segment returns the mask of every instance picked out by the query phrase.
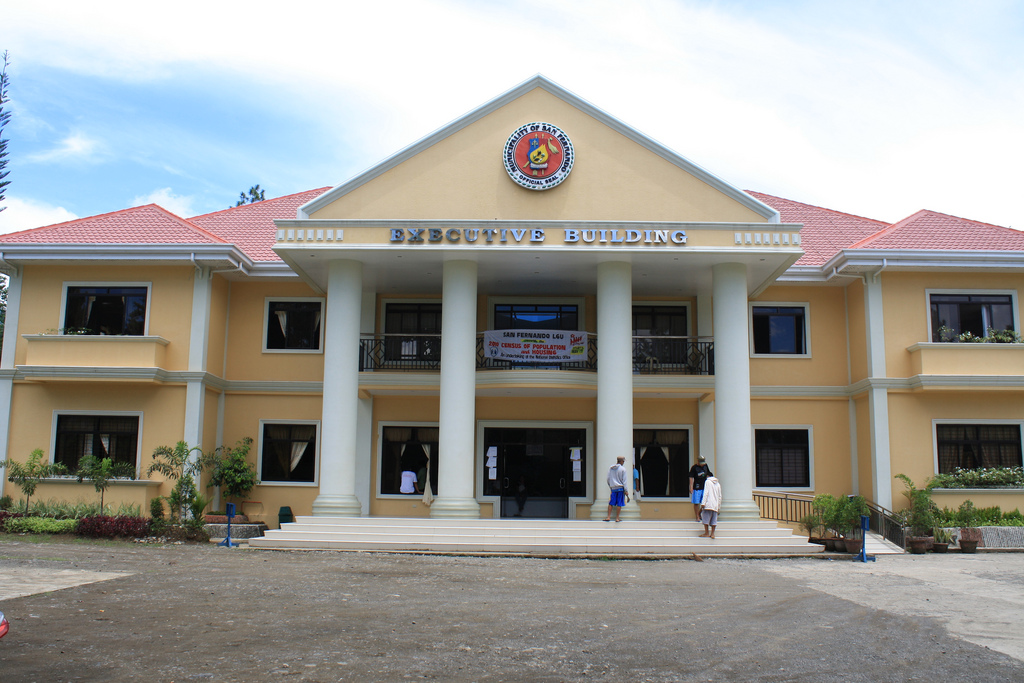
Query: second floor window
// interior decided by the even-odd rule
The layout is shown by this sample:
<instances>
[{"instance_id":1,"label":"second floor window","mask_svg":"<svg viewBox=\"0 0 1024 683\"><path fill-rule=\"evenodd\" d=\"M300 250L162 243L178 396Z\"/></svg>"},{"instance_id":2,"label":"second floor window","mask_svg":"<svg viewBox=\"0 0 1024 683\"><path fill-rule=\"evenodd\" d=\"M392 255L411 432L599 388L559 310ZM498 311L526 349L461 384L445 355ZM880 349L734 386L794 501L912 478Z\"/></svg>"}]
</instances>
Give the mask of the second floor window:
<instances>
[{"instance_id":1,"label":"second floor window","mask_svg":"<svg viewBox=\"0 0 1024 683\"><path fill-rule=\"evenodd\" d=\"M1011 294L986 294L930 293L931 334L933 342L955 341L958 336L968 332L977 337L987 337L990 330L999 331L1014 330L1013 306Z\"/></svg>"},{"instance_id":2,"label":"second floor window","mask_svg":"<svg viewBox=\"0 0 1024 683\"><path fill-rule=\"evenodd\" d=\"M282 300L267 300L265 349L269 351L318 351L321 347L321 326L323 303L321 299L280 299Z\"/></svg>"},{"instance_id":3,"label":"second floor window","mask_svg":"<svg viewBox=\"0 0 1024 683\"><path fill-rule=\"evenodd\" d=\"M757 305L752 307L753 354L758 355L807 355L806 334L806 307L801 305Z\"/></svg>"},{"instance_id":4,"label":"second floor window","mask_svg":"<svg viewBox=\"0 0 1024 683\"><path fill-rule=\"evenodd\" d=\"M104 285L100 286L81 285L67 287L63 329L71 334L105 335L144 335L146 331L146 315L148 292L148 287L141 285L122 286L116 285Z\"/></svg>"},{"instance_id":5,"label":"second floor window","mask_svg":"<svg viewBox=\"0 0 1024 683\"><path fill-rule=\"evenodd\" d=\"M384 331L386 335L386 358L391 361L435 361L440 359L441 303L422 303L416 302L406 303L388 302L385 308Z\"/></svg>"}]
</instances>

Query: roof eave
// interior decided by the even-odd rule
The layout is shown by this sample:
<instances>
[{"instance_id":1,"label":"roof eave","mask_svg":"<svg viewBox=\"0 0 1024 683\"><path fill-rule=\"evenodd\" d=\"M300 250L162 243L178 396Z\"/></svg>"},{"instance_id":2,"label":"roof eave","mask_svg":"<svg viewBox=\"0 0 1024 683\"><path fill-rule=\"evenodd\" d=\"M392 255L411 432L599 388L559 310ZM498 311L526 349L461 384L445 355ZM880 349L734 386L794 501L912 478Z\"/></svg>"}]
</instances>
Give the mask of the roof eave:
<instances>
[{"instance_id":1,"label":"roof eave","mask_svg":"<svg viewBox=\"0 0 1024 683\"><path fill-rule=\"evenodd\" d=\"M93 244L71 243L10 243L0 245L0 272L15 274L25 265L38 265L85 261L93 265L112 264L145 263L155 265L191 265L201 268L236 271L247 274L253 266L253 261L233 244L156 244L140 243L118 244L113 243Z\"/></svg>"}]
</instances>

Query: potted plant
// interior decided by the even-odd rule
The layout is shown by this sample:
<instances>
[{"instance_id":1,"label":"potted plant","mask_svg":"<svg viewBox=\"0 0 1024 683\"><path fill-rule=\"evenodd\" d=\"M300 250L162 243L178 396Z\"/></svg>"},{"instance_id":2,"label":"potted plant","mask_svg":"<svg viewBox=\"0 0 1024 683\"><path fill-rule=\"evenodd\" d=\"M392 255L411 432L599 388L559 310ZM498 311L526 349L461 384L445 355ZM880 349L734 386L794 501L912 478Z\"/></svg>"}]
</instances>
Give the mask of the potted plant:
<instances>
[{"instance_id":1,"label":"potted plant","mask_svg":"<svg viewBox=\"0 0 1024 683\"><path fill-rule=\"evenodd\" d=\"M901 473L895 476L905 485L904 496L909 500L909 505L904 514L905 521L911 532L907 542L912 554L921 554L927 551L934 542L931 534L935 524L935 516L936 506L931 497L931 492L933 485L930 481L924 488L918 489L907 475Z\"/></svg>"},{"instance_id":2,"label":"potted plant","mask_svg":"<svg viewBox=\"0 0 1024 683\"><path fill-rule=\"evenodd\" d=\"M935 553L946 553L950 544L952 543L953 535L950 530L942 527L936 527L933 531L933 536L934 540L932 550Z\"/></svg>"},{"instance_id":3,"label":"potted plant","mask_svg":"<svg viewBox=\"0 0 1024 683\"><path fill-rule=\"evenodd\" d=\"M857 495L848 495L841 503L841 517L843 532L846 536L845 544L847 552L855 554L860 552L863 546L864 540L863 536L856 538L857 532L860 528L860 516L869 514L867 503L863 496Z\"/></svg>"},{"instance_id":4,"label":"potted plant","mask_svg":"<svg viewBox=\"0 0 1024 683\"><path fill-rule=\"evenodd\" d=\"M221 447L214 452L213 469L209 484L213 486L220 486L222 491L226 498L233 498L239 501L237 508L241 513L241 503L246 494L260 482L254 466L246 460L254 439L246 437L236 443L235 448ZM244 522L249 520L244 515L238 514L235 521ZM222 522L218 519L209 521Z\"/></svg>"},{"instance_id":5,"label":"potted plant","mask_svg":"<svg viewBox=\"0 0 1024 683\"><path fill-rule=\"evenodd\" d=\"M823 540L819 534L823 533L821 516L815 511L803 516L799 521L800 524L808 534L808 540L810 543L823 544Z\"/></svg>"},{"instance_id":6,"label":"potted plant","mask_svg":"<svg viewBox=\"0 0 1024 683\"><path fill-rule=\"evenodd\" d=\"M840 501L834 496L830 494L817 494L812 501L812 507L815 514L819 516L822 525L824 529L832 532L833 536L822 538L827 551L837 551L838 534L837 530L838 520L838 512Z\"/></svg>"},{"instance_id":7,"label":"potted plant","mask_svg":"<svg viewBox=\"0 0 1024 683\"><path fill-rule=\"evenodd\" d=\"M966 500L960 506L956 514L956 520L960 525L958 542L962 553L976 554L977 547L983 538L979 526L981 522L981 516L971 500Z\"/></svg>"}]
</instances>

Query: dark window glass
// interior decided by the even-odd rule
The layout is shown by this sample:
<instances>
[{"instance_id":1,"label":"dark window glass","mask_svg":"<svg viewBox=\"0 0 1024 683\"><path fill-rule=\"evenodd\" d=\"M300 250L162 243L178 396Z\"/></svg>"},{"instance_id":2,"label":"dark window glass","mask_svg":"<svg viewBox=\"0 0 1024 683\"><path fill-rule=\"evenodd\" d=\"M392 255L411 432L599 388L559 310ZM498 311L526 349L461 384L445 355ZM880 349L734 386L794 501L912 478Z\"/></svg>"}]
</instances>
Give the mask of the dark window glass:
<instances>
[{"instance_id":1,"label":"dark window glass","mask_svg":"<svg viewBox=\"0 0 1024 683\"><path fill-rule=\"evenodd\" d=\"M687 336L687 314L686 307L680 306L662 306L636 305L633 308L633 335L642 337L655 336Z\"/></svg>"},{"instance_id":2,"label":"dark window glass","mask_svg":"<svg viewBox=\"0 0 1024 683\"><path fill-rule=\"evenodd\" d=\"M634 445L634 456L639 463L640 477L640 492L643 499L658 497L685 497L689 495L689 472L690 464L689 431L672 429L635 429L633 433Z\"/></svg>"},{"instance_id":3,"label":"dark window glass","mask_svg":"<svg viewBox=\"0 0 1024 683\"><path fill-rule=\"evenodd\" d=\"M930 294L932 334L932 342L947 341L967 331L978 337L988 336L988 330L1002 331L1014 329L1011 295L971 294Z\"/></svg>"},{"instance_id":4,"label":"dark window glass","mask_svg":"<svg viewBox=\"0 0 1024 683\"><path fill-rule=\"evenodd\" d=\"M385 310L386 358L390 360L404 360L435 361L440 359L441 309L440 303L388 303Z\"/></svg>"},{"instance_id":5,"label":"dark window glass","mask_svg":"<svg viewBox=\"0 0 1024 683\"><path fill-rule=\"evenodd\" d=\"M260 478L262 482L275 482L314 483L316 475L316 443L317 427L313 424L297 424L263 423L262 456Z\"/></svg>"},{"instance_id":6,"label":"dark window glass","mask_svg":"<svg viewBox=\"0 0 1024 683\"><path fill-rule=\"evenodd\" d=\"M266 348L276 350L318 350L320 346L320 335L322 312L322 303L318 301L270 301L268 307L268 312L266 336Z\"/></svg>"},{"instance_id":7,"label":"dark window glass","mask_svg":"<svg viewBox=\"0 0 1024 683\"><path fill-rule=\"evenodd\" d=\"M578 330L578 306L573 304L562 305L558 304L495 304L494 309L494 329L499 330L523 329L552 330Z\"/></svg>"},{"instance_id":8,"label":"dark window glass","mask_svg":"<svg viewBox=\"0 0 1024 683\"><path fill-rule=\"evenodd\" d=\"M1022 463L1021 429L1019 425L938 424L936 428L939 473L951 473L958 469L1020 467Z\"/></svg>"},{"instance_id":9,"label":"dark window glass","mask_svg":"<svg viewBox=\"0 0 1024 683\"><path fill-rule=\"evenodd\" d=\"M805 333L805 307L763 306L754 306L752 318L754 354L806 354Z\"/></svg>"},{"instance_id":10,"label":"dark window glass","mask_svg":"<svg viewBox=\"0 0 1024 683\"><path fill-rule=\"evenodd\" d=\"M101 416L79 415L58 415L57 420L54 461L64 465L72 472L77 470L80 459L87 455L93 455L99 458L111 458L116 462L123 462L137 468L139 416Z\"/></svg>"},{"instance_id":11,"label":"dark window glass","mask_svg":"<svg viewBox=\"0 0 1024 683\"><path fill-rule=\"evenodd\" d=\"M147 288L126 286L68 286L67 291L64 325L66 330L79 334L100 335L143 335L145 331Z\"/></svg>"},{"instance_id":12,"label":"dark window glass","mask_svg":"<svg viewBox=\"0 0 1024 683\"><path fill-rule=\"evenodd\" d=\"M803 429L755 429L756 477L755 487L810 487L809 431Z\"/></svg>"},{"instance_id":13,"label":"dark window glass","mask_svg":"<svg viewBox=\"0 0 1024 683\"><path fill-rule=\"evenodd\" d=\"M424 482L429 478L431 485L431 493L438 495L438 427L410 427L394 426L383 428L380 490L380 494L401 494L402 473L408 471L416 474L416 488L421 495L424 490Z\"/></svg>"}]
</instances>

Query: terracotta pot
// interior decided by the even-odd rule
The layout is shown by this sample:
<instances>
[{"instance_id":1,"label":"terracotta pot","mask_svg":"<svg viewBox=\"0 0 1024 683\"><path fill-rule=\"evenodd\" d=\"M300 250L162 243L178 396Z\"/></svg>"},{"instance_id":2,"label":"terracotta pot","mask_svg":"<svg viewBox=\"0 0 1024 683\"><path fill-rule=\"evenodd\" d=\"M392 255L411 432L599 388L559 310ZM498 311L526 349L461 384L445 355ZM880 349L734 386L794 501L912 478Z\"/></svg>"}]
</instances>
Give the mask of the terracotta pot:
<instances>
[{"instance_id":1,"label":"terracotta pot","mask_svg":"<svg viewBox=\"0 0 1024 683\"><path fill-rule=\"evenodd\" d=\"M932 548L932 552L937 553L946 553L948 550L948 543L934 542Z\"/></svg>"},{"instance_id":2,"label":"terracotta pot","mask_svg":"<svg viewBox=\"0 0 1024 683\"><path fill-rule=\"evenodd\" d=\"M972 554L976 553L977 548L979 542L975 540L967 540L961 539L959 542L961 552L964 553Z\"/></svg>"},{"instance_id":3,"label":"terracotta pot","mask_svg":"<svg viewBox=\"0 0 1024 683\"><path fill-rule=\"evenodd\" d=\"M908 540L908 546L912 554L922 554L926 553L930 545L933 545L932 537L918 536L920 537L910 537Z\"/></svg>"},{"instance_id":4,"label":"terracotta pot","mask_svg":"<svg viewBox=\"0 0 1024 683\"><path fill-rule=\"evenodd\" d=\"M859 554L863 547L863 539L845 539L846 552L853 554Z\"/></svg>"},{"instance_id":5,"label":"terracotta pot","mask_svg":"<svg viewBox=\"0 0 1024 683\"><path fill-rule=\"evenodd\" d=\"M822 539L822 542L825 546L826 551L831 552L836 552L836 547L837 539L833 537Z\"/></svg>"},{"instance_id":6,"label":"terracotta pot","mask_svg":"<svg viewBox=\"0 0 1024 683\"><path fill-rule=\"evenodd\" d=\"M836 552L844 553L847 552L847 545L846 547L847 540L842 538L836 538L835 541L835 548Z\"/></svg>"}]
</instances>

